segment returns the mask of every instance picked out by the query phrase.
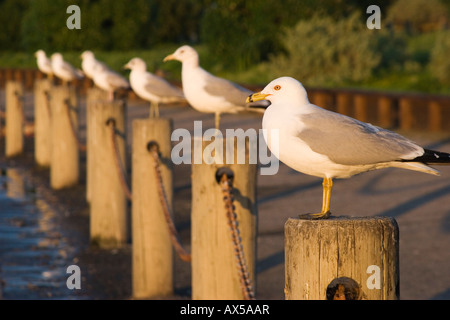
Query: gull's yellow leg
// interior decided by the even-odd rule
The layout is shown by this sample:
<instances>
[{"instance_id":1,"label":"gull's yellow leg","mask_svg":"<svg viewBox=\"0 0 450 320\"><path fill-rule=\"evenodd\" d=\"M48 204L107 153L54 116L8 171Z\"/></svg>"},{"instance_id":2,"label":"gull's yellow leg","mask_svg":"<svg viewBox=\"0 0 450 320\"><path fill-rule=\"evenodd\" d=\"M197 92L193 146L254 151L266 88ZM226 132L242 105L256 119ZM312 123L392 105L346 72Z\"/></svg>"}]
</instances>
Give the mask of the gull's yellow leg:
<instances>
[{"instance_id":1,"label":"gull's yellow leg","mask_svg":"<svg viewBox=\"0 0 450 320\"><path fill-rule=\"evenodd\" d=\"M219 130L220 120L220 113L215 113L215 127L218 131Z\"/></svg>"},{"instance_id":2,"label":"gull's yellow leg","mask_svg":"<svg viewBox=\"0 0 450 320\"><path fill-rule=\"evenodd\" d=\"M158 118L159 118L159 103L156 102L154 108L155 106L155 117Z\"/></svg>"},{"instance_id":3,"label":"gull's yellow leg","mask_svg":"<svg viewBox=\"0 0 450 320\"><path fill-rule=\"evenodd\" d=\"M301 219L308 219L312 220L321 219L327 219L331 215L330 208L330 203L332 186L333 186L332 178L324 178L323 183L323 197L322 210L320 213L299 215Z\"/></svg>"},{"instance_id":4,"label":"gull's yellow leg","mask_svg":"<svg viewBox=\"0 0 450 320\"><path fill-rule=\"evenodd\" d=\"M157 118L159 117L159 113L158 104L153 102L152 100L150 103L150 108L149 117L152 118L157 117Z\"/></svg>"}]
</instances>

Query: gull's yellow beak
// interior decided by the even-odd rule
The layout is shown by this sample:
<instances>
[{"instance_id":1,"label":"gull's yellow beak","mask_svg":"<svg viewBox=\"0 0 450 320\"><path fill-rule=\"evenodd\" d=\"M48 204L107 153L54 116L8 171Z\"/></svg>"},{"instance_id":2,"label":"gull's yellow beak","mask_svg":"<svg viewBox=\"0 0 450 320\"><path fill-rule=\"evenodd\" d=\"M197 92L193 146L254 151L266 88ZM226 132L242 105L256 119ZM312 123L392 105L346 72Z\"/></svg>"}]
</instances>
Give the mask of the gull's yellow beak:
<instances>
[{"instance_id":1,"label":"gull's yellow beak","mask_svg":"<svg viewBox=\"0 0 450 320\"><path fill-rule=\"evenodd\" d=\"M257 101L264 100L266 97L270 95L271 94L264 94L260 92L252 94L246 99L246 103L256 102Z\"/></svg>"},{"instance_id":2,"label":"gull's yellow beak","mask_svg":"<svg viewBox=\"0 0 450 320\"><path fill-rule=\"evenodd\" d=\"M173 54L171 54L167 56L163 59L163 63L164 62L171 60L175 60L175 56L174 58Z\"/></svg>"}]
</instances>

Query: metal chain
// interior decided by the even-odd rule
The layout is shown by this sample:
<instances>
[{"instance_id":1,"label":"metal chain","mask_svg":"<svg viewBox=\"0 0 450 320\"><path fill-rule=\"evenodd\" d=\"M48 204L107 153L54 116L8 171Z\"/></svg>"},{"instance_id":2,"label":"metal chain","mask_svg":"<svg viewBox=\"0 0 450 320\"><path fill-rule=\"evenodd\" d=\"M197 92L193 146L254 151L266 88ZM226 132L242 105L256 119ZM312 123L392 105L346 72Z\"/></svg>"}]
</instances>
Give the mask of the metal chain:
<instances>
[{"instance_id":1,"label":"metal chain","mask_svg":"<svg viewBox=\"0 0 450 320\"><path fill-rule=\"evenodd\" d=\"M120 182L127 197L131 202L132 199L132 194L130 188L129 188L127 183L123 166L121 162L117 144L116 139L116 130L115 125L116 127L115 120L113 119L109 119L106 123L109 127L111 130L111 138L113 149L113 156L115 164L116 169L119 177Z\"/></svg>"},{"instance_id":2,"label":"metal chain","mask_svg":"<svg viewBox=\"0 0 450 320\"><path fill-rule=\"evenodd\" d=\"M31 125L27 120L25 115L24 108L24 96L19 93L18 91L14 91L14 94L17 100L17 103L18 107L22 120L24 126Z\"/></svg>"},{"instance_id":3,"label":"metal chain","mask_svg":"<svg viewBox=\"0 0 450 320\"><path fill-rule=\"evenodd\" d=\"M50 93L48 90L44 90L46 91L43 91L43 94L45 99L45 103L48 114L49 120L51 117L51 107L50 102L51 98Z\"/></svg>"},{"instance_id":4,"label":"metal chain","mask_svg":"<svg viewBox=\"0 0 450 320\"><path fill-rule=\"evenodd\" d=\"M179 238L178 233L175 226L172 218L172 214L165 190L161 173L160 166L161 161L159 154L159 149L157 143L151 141L148 145L148 149L152 156L154 160L154 166L156 179L157 181L158 193L160 200L163 209L164 217L168 226L172 244L181 260L187 262L191 262L191 254L186 251L181 244Z\"/></svg>"},{"instance_id":5,"label":"metal chain","mask_svg":"<svg viewBox=\"0 0 450 320\"><path fill-rule=\"evenodd\" d=\"M234 248L238 271L243 295L245 300L255 300L254 292L251 278L247 266L239 230L238 225L237 216L235 212L235 206L233 205L234 199L232 191L233 190L232 183L232 178L228 177L225 172L220 179L220 183L224 197L223 200L224 200L228 223L231 232L231 236Z\"/></svg>"},{"instance_id":6,"label":"metal chain","mask_svg":"<svg viewBox=\"0 0 450 320\"><path fill-rule=\"evenodd\" d=\"M69 122L71 130L76 141L78 147L81 151L85 151L87 150L86 145L83 145L80 140L78 136L77 130L76 130L72 121L72 118L70 113L70 109L71 107L69 99L64 99L64 104L66 105L66 109Z\"/></svg>"}]
</instances>

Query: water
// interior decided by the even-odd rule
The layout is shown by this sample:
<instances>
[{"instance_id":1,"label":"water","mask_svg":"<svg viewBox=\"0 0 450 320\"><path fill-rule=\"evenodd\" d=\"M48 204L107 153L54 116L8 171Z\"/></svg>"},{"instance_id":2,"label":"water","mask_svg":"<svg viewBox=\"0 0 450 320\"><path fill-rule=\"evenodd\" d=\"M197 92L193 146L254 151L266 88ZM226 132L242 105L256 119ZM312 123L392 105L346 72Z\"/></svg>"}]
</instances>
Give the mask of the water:
<instances>
[{"instance_id":1,"label":"water","mask_svg":"<svg viewBox=\"0 0 450 320\"><path fill-rule=\"evenodd\" d=\"M2 169L0 177L0 299L78 299L73 291L67 288L66 281L71 274L66 273L67 267L73 263L74 248L70 246L56 222L57 213L37 194L32 185L26 180L18 169Z\"/></svg>"}]
</instances>

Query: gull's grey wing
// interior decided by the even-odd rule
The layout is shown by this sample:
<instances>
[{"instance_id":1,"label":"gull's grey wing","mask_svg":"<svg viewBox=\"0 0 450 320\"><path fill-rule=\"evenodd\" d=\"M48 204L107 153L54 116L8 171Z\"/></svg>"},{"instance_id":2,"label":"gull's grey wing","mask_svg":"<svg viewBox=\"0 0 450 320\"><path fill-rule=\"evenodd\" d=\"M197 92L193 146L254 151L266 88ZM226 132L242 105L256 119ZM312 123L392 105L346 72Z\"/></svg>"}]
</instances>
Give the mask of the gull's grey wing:
<instances>
[{"instance_id":1,"label":"gull's grey wing","mask_svg":"<svg viewBox=\"0 0 450 320\"><path fill-rule=\"evenodd\" d=\"M246 98L253 92L225 79L220 78L213 76L210 77L208 77L207 82L204 88L206 92L214 96L218 96L223 98L230 103L239 106L245 107Z\"/></svg>"},{"instance_id":2,"label":"gull's grey wing","mask_svg":"<svg viewBox=\"0 0 450 320\"><path fill-rule=\"evenodd\" d=\"M85 76L84 75L80 70L78 70L69 63L65 61L63 61L62 65L61 63L61 68L65 71L69 73L76 78L81 79Z\"/></svg>"},{"instance_id":3,"label":"gull's grey wing","mask_svg":"<svg viewBox=\"0 0 450 320\"><path fill-rule=\"evenodd\" d=\"M119 88L129 88L130 86L128 81L123 77L117 73L112 71L108 71L108 74L106 78L107 82L114 87Z\"/></svg>"},{"instance_id":4,"label":"gull's grey wing","mask_svg":"<svg viewBox=\"0 0 450 320\"><path fill-rule=\"evenodd\" d=\"M305 128L298 132L298 137L310 146L313 151L325 155L331 160L336 163L346 165L360 165L402 160L409 160L422 155L424 152L423 148L406 138L398 134L357 120L340 114L321 109L317 109L317 111L312 113L299 116L301 121L305 124Z\"/></svg>"},{"instance_id":5,"label":"gull's grey wing","mask_svg":"<svg viewBox=\"0 0 450 320\"><path fill-rule=\"evenodd\" d=\"M161 97L175 97L184 98L183 91L178 88L172 85L164 79L148 73L145 78L145 89L149 92Z\"/></svg>"}]
</instances>

